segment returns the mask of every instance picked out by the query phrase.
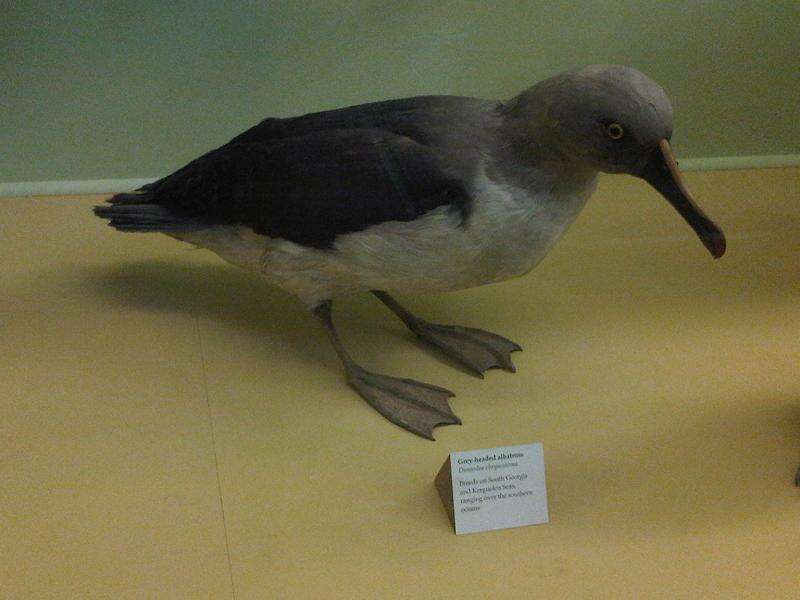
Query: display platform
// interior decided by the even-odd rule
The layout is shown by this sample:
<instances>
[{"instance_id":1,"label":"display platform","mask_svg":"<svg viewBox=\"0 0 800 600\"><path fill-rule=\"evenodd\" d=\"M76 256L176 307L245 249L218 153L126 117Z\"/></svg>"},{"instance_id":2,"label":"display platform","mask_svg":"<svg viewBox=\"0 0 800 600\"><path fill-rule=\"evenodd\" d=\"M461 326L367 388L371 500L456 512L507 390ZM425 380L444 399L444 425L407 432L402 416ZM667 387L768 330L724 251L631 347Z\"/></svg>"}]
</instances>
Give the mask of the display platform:
<instances>
[{"instance_id":1,"label":"display platform","mask_svg":"<svg viewBox=\"0 0 800 600\"><path fill-rule=\"evenodd\" d=\"M484 328L511 337L525 348L514 356L517 374L493 371L482 381L417 342L387 309L367 295L339 302L335 313L349 351L368 368L449 387L457 394L451 404L465 424L436 429L437 442L426 441L388 423L349 389L324 331L297 301L211 255L161 235L125 235L112 230L90 212L101 197L3 199L0 207L0 598L62 598L635 598L795 597L800 576L800 489L792 485L800 454L800 168L686 174L698 202L728 235L728 255L714 262L686 224L656 192L632 177L606 177L574 227L536 270L519 280L451 294L397 297L427 319ZM534 442L544 444L550 524L456 537L432 481L450 451Z\"/></svg>"}]
</instances>

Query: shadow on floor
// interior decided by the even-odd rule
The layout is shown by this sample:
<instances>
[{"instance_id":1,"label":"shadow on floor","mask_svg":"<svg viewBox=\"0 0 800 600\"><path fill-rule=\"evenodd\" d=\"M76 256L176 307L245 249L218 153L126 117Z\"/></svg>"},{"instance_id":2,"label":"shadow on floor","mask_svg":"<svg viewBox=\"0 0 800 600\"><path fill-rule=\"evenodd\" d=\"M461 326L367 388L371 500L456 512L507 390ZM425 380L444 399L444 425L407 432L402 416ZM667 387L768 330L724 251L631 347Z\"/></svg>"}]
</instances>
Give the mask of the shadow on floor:
<instances>
[{"instance_id":1,"label":"shadow on floor","mask_svg":"<svg viewBox=\"0 0 800 600\"><path fill-rule=\"evenodd\" d=\"M324 345L325 333L311 314L300 302L282 291L268 285L253 274L222 264L179 263L162 260L148 260L115 264L111 267L82 268L78 277L70 275L68 285L81 288L84 295L89 291L95 299L106 304L141 311L182 314L200 321L221 324L244 334L268 341L264 346L280 345L282 350L322 364L331 369L336 363Z\"/></svg>"},{"instance_id":2,"label":"shadow on floor","mask_svg":"<svg viewBox=\"0 0 800 600\"><path fill-rule=\"evenodd\" d=\"M101 301L140 310L180 313L202 320L218 322L259 337L263 336L279 343L299 356L313 356L315 361L339 368L328 349L326 336L313 315L296 299L289 294L264 282L257 275L223 264L182 264L165 260L149 260L116 264L110 268L83 269L79 277L68 276L70 286L81 286L85 295L87 289ZM370 295L364 293L363 298L336 300L335 321L344 328L351 327L354 321L359 321L362 329L387 338L386 326L391 326L420 351L426 353L445 365L469 375L473 373L442 353L417 339L415 335L401 326L394 316Z\"/></svg>"}]
</instances>

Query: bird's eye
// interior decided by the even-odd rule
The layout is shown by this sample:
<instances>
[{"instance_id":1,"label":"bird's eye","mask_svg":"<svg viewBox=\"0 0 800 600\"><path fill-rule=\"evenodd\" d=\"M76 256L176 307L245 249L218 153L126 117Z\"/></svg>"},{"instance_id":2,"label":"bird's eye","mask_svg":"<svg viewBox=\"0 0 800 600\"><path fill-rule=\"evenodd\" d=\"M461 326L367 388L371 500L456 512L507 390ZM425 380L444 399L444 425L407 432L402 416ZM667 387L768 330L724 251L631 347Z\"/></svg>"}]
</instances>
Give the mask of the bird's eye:
<instances>
[{"instance_id":1,"label":"bird's eye","mask_svg":"<svg viewBox=\"0 0 800 600\"><path fill-rule=\"evenodd\" d=\"M622 126L618 123L610 123L607 127L607 132L610 138L614 140L620 140L624 135L624 130Z\"/></svg>"}]
</instances>

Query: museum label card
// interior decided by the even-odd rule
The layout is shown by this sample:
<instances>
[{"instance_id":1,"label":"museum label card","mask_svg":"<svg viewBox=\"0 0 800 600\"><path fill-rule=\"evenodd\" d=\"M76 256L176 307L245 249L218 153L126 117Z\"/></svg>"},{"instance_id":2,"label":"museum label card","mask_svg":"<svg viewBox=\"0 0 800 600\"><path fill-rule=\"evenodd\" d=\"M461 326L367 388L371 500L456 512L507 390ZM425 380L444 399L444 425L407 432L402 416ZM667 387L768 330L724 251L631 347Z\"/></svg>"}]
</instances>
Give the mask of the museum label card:
<instances>
[{"instance_id":1,"label":"museum label card","mask_svg":"<svg viewBox=\"0 0 800 600\"><path fill-rule=\"evenodd\" d=\"M450 458L454 524L456 533L461 534L544 523L548 522L548 515L543 448L539 442L534 444L511 446L451 453Z\"/></svg>"}]
</instances>

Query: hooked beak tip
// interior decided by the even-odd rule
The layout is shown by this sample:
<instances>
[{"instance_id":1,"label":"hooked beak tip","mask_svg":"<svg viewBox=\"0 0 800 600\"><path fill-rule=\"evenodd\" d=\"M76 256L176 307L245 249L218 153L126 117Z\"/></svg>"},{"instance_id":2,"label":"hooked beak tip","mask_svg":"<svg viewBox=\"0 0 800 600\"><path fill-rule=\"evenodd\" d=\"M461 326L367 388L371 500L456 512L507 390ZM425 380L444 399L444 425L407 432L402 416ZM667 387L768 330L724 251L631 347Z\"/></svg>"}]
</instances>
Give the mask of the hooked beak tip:
<instances>
[{"instance_id":1,"label":"hooked beak tip","mask_svg":"<svg viewBox=\"0 0 800 600\"><path fill-rule=\"evenodd\" d=\"M710 236L710 243L706 246L714 259L719 259L726 253L726 239L721 230L717 229L716 233Z\"/></svg>"}]
</instances>

